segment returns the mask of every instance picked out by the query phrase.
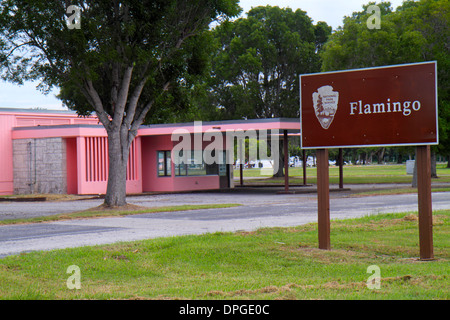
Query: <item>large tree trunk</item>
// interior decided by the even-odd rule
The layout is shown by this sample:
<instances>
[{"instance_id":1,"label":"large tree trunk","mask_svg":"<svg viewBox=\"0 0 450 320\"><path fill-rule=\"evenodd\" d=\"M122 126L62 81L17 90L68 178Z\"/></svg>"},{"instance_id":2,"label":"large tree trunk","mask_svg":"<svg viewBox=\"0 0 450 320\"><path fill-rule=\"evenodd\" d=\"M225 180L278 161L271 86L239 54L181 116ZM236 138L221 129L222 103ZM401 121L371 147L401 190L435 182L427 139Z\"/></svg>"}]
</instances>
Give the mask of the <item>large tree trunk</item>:
<instances>
[{"instance_id":1,"label":"large tree trunk","mask_svg":"<svg viewBox=\"0 0 450 320\"><path fill-rule=\"evenodd\" d=\"M126 205L126 175L130 144L128 134L124 129L119 131L114 131L108 132L108 143L109 165L109 171L107 189L105 197L104 205L108 207L117 207Z\"/></svg>"},{"instance_id":2,"label":"large tree trunk","mask_svg":"<svg viewBox=\"0 0 450 320\"><path fill-rule=\"evenodd\" d=\"M382 148L381 148L377 151L378 163L379 164L383 164L384 162L384 156L386 148L384 147Z\"/></svg>"},{"instance_id":3,"label":"large tree trunk","mask_svg":"<svg viewBox=\"0 0 450 320\"><path fill-rule=\"evenodd\" d=\"M431 152L431 156L430 154L431 160L431 178L438 178L437 174L436 159L436 152L432 151Z\"/></svg>"}]
</instances>

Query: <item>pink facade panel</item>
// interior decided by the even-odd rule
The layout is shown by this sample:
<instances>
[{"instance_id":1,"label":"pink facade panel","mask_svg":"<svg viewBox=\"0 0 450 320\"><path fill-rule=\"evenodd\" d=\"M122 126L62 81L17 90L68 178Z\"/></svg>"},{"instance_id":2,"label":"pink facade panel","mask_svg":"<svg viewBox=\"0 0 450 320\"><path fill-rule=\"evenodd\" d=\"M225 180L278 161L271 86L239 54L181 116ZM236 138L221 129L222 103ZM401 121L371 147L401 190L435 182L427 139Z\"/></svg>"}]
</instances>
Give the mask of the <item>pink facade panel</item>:
<instances>
[{"instance_id":1,"label":"pink facade panel","mask_svg":"<svg viewBox=\"0 0 450 320\"><path fill-rule=\"evenodd\" d=\"M67 163L67 194L78 194L77 177L78 172L77 167L78 167L77 162L77 142L76 138L67 138L66 141Z\"/></svg>"},{"instance_id":2,"label":"pink facade panel","mask_svg":"<svg viewBox=\"0 0 450 320\"><path fill-rule=\"evenodd\" d=\"M12 129L15 127L52 125L73 124L77 121L83 121L84 124L97 124L98 120L94 117L86 118L80 118L73 112L54 112L48 111L45 112L38 110L4 109L0 110L0 148L1 152L0 157L0 181L0 194L12 194L14 189L13 178L13 156L12 139L14 139Z\"/></svg>"},{"instance_id":3,"label":"pink facade panel","mask_svg":"<svg viewBox=\"0 0 450 320\"><path fill-rule=\"evenodd\" d=\"M63 112L47 113L17 110L10 110L4 111L0 110L0 147L2 151L0 158L0 166L6 170L0 171L0 194L13 194L13 160L12 143L13 139L34 139L56 137L63 137L66 141L67 163L67 187L68 193L81 194L106 194L108 172L107 141L106 132L102 126L98 126L98 119L93 117L87 118L79 118L75 113ZM140 168L141 162L141 154L140 139L138 136L132 144L127 172L127 193L142 193L142 185ZM75 125L95 125L83 127L59 127L63 125ZM14 126L24 130L13 130Z\"/></svg>"},{"instance_id":4,"label":"pink facade panel","mask_svg":"<svg viewBox=\"0 0 450 320\"><path fill-rule=\"evenodd\" d=\"M217 175L209 175L207 176L184 176L174 177L173 182L173 191L205 190L214 189L220 189L219 176Z\"/></svg>"},{"instance_id":5,"label":"pink facade panel","mask_svg":"<svg viewBox=\"0 0 450 320\"><path fill-rule=\"evenodd\" d=\"M157 164L157 151L172 150L173 144L169 136L147 136L145 137L141 137L142 157L142 178L143 182L142 187L144 192L159 191L173 191L173 178L170 176L158 177Z\"/></svg>"},{"instance_id":6,"label":"pink facade panel","mask_svg":"<svg viewBox=\"0 0 450 320\"><path fill-rule=\"evenodd\" d=\"M260 121L245 120L239 121L223 121L219 123L203 122L200 121L193 124L189 123L183 124L163 125L159 125L144 127L139 130L139 134L142 136L151 135L171 135L175 133L181 134L189 132L190 133L219 132L223 132L232 131L230 132L253 130L280 130L280 134L282 130L288 130L299 131L300 127L300 120L287 119L289 120L284 119L276 121L278 119L260 119ZM268 120L276 120L274 121L266 121Z\"/></svg>"},{"instance_id":7,"label":"pink facade panel","mask_svg":"<svg viewBox=\"0 0 450 320\"><path fill-rule=\"evenodd\" d=\"M105 194L107 189L108 175L108 141L106 137L92 136L87 137L76 137L76 147L77 151L75 155L76 159L77 180L75 189L72 185L71 190L77 190L77 194ZM141 152L140 137L137 137L131 144L127 168L127 179L126 183L127 193L131 194L136 193L142 193L142 184L140 164ZM71 159L69 159L69 153L67 156L69 169L69 162L75 162L73 153ZM72 179L70 183L74 183Z\"/></svg>"},{"instance_id":8,"label":"pink facade panel","mask_svg":"<svg viewBox=\"0 0 450 320\"><path fill-rule=\"evenodd\" d=\"M15 125L15 116L7 114L2 116L0 113L0 148L1 152L0 157L0 195L12 194L13 190L13 150L11 130Z\"/></svg>"},{"instance_id":9,"label":"pink facade panel","mask_svg":"<svg viewBox=\"0 0 450 320\"><path fill-rule=\"evenodd\" d=\"M172 151L174 143L171 139L171 135L159 135L157 136L153 136L141 137L142 155L142 178L143 184L142 186L143 192L162 191L170 192L179 191L219 189L220 185L218 175L179 176L175 175L175 164L171 161L170 176L158 176L157 157L157 151Z\"/></svg>"}]
</instances>

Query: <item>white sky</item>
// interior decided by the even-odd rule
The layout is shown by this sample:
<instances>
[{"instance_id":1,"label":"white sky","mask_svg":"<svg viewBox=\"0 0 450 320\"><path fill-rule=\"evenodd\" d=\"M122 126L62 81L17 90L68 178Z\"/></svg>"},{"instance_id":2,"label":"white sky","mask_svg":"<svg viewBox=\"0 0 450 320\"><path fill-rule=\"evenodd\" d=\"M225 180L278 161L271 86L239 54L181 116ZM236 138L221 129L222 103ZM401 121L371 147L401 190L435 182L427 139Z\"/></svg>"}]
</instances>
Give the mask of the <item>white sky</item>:
<instances>
[{"instance_id":1,"label":"white sky","mask_svg":"<svg viewBox=\"0 0 450 320\"><path fill-rule=\"evenodd\" d=\"M351 15L353 12L362 10L362 5L370 2L372 0L240 0L240 5L243 9L243 17L252 7L269 5L284 8L288 7L293 10L300 9L307 12L308 16L312 18L314 23L320 21L324 21L335 29L342 24L343 17ZM38 83L27 83L22 86L11 84L0 80L0 108L31 108L54 109L64 109L61 102L55 97L56 91L52 92L47 95L43 94L35 88ZM392 6L395 10L398 6L402 4L403 0L390 0Z\"/></svg>"}]
</instances>

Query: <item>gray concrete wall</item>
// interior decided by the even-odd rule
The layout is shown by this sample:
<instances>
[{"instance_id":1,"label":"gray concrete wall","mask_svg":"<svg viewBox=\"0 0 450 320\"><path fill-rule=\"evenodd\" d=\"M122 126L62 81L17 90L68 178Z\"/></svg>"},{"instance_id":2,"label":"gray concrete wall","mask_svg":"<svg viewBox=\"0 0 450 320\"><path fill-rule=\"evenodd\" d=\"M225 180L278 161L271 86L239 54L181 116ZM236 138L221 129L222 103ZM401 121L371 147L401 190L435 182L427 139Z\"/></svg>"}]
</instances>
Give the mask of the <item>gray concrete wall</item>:
<instances>
[{"instance_id":1,"label":"gray concrete wall","mask_svg":"<svg viewBox=\"0 0 450 320\"><path fill-rule=\"evenodd\" d=\"M62 194L67 193L67 177L66 144L64 139L60 138L44 138L40 139L19 139L13 141L14 182L14 194L49 193L55 193Z\"/></svg>"}]
</instances>

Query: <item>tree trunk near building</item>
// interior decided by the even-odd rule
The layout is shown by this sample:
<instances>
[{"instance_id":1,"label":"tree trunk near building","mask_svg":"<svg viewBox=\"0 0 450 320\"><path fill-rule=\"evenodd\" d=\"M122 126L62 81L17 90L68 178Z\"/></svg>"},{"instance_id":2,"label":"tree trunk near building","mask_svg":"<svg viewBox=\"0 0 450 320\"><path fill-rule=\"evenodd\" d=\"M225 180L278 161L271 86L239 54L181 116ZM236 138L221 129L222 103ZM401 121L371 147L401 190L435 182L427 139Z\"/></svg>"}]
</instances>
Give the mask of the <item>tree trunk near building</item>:
<instances>
[{"instance_id":1,"label":"tree trunk near building","mask_svg":"<svg viewBox=\"0 0 450 320\"><path fill-rule=\"evenodd\" d=\"M126 178L127 166L131 141L134 139L128 131L121 128L121 131L112 131L108 132L108 145L109 167L107 190L105 197L104 207L117 207L126 205Z\"/></svg>"}]
</instances>

